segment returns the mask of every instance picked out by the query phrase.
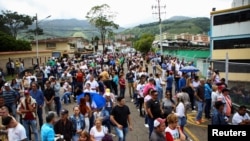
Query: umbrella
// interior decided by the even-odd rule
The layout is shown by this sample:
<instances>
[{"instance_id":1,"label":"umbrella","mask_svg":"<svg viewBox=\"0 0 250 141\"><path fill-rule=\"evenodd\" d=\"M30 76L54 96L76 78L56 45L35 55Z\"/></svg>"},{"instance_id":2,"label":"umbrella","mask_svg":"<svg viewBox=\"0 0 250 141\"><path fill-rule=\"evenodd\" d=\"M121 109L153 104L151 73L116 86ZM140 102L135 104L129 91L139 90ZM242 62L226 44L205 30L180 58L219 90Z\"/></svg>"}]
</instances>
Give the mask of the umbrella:
<instances>
[{"instance_id":1,"label":"umbrella","mask_svg":"<svg viewBox=\"0 0 250 141\"><path fill-rule=\"evenodd\" d=\"M101 95L97 93L93 92L85 92L77 96L77 100L78 104L80 103L80 99L84 97L85 95L85 93L89 93L91 98L93 104L94 103L96 106L96 108L101 108L105 106L106 104L106 99Z\"/></svg>"},{"instance_id":2,"label":"umbrella","mask_svg":"<svg viewBox=\"0 0 250 141\"><path fill-rule=\"evenodd\" d=\"M189 72L198 72L200 70L193 66L186 66L182 68L179 70L182 72L188 73Z\"/></svg>"}]
</instances>

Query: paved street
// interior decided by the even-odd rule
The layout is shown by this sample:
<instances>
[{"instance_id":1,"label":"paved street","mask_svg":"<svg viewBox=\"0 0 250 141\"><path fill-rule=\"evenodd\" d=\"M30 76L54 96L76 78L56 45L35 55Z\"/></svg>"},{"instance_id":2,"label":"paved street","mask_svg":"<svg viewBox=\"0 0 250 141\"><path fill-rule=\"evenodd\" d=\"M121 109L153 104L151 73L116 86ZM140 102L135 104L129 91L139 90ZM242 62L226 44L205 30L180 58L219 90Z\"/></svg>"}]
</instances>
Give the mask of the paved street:
<instances>
[{"instance_id":1,"label":"paved street","mask_svg":"<svg viewBox=\"0 0 250 141\"><path fill-rule=\"evenodd\" d=\"M131 101L129 97L128 90L126 90L126 94L125 99L126 97L126 103L129 107L130 108L133 126L133 131L129 131L126 141L147 141L148 139L148 127L147 129L144 125L144 118L140 117L139 114L139 113L135 106ZM196 113L194 113L188 112L188 123L185 128L185 133L187 133L190 138L194 141L207 141L207 125L209 121L205 120L206 122L199 125L195 124L195 119ZM72 103L68 105L66 105L62 104L62 106L70 111L70 116L73 112L72 111L73 106L74 106L78 103ZM149 72L152 72L152 70L150 66L149 68ZM114 133L113 129L112 132Z\"/></svg>"}]
</instances>

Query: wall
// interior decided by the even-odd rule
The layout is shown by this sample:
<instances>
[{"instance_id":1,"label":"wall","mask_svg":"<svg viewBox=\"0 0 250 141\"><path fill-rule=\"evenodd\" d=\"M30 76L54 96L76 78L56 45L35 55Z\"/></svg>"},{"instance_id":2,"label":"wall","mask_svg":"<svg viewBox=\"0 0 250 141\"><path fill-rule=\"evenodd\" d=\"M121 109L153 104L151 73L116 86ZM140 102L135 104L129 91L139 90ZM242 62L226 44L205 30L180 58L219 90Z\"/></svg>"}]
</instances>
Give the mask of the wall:
<instances>
[{"instance_id":1,"label":"wall","mask_svg":"<svg viewBox=\"0 0 250 141\"><path fill-rule=\"evenodd\" d=\"M33 66L33 64L36 64L37 60L36 55L36 51L18 51L16 52L0 52L0 68L2 68L6 73L6 65L7 63L10 59L14 61L17 60L22 60L24 61L24 65L25 69L29 68ZM40 64L45 63L52 54L52 51L39 51L39 56Z\"/></svg>"},{"instance_id":2,"label":"wall","mask_svg":"<svg viewBox=\"0 0 250 141\"><path fill-rule=\"evenodd\" d=\"M250 54L249 56L250 50L250 48L245 48L247 49L236 49L220 50L213 50L212 55L212 59L215 60L225 60L226 56L226 52L228 52L229 59L232 60L249 60L250 58Z\"/></svg>"},{"instance_id":3,"label":"wall","mask_svg":"<svg viewBox=\"0 0 250 141\"><path fill-rule=\"evenodd\" d=\"M48 48L45 43L39 43L38 46L39 50L47 50L56 51L60 51L62 54L65 50L69 51L67 50L74 51L74 49L70 49L70 46L66 43L56 43L56 47L50 47ZM32 51L36 51L36 44L32 44Z\"/></svg>"},{"instance_id":4,"label":"wall","mask_svg":"<svg viewBox=\"0 0 250 141\"><path fill-rule=\"evenodd\" d=\"M236 23L221 25L213 26L212 29L213 27L212 32L213 30L212 34L212 37L229 36L234 35L240 35L249 34L250 32L250 27L249 29L250 21L245 22Z\"/></svg>"}]
</instances>

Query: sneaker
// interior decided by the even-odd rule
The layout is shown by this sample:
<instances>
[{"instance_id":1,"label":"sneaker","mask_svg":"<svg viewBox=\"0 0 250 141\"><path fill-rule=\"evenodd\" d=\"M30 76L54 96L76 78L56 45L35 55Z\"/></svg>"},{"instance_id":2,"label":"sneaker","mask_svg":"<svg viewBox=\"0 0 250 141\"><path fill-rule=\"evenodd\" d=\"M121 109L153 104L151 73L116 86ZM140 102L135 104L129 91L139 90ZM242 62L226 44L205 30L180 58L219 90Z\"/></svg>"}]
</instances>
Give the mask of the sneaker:
<instances>
[{"instance_id":1,"label":"sneaker","mask_svg":"<svg viewBox=\"0 0 250 141\"><path fill-rule=\"evenodd\" d=\"M131 99L131 102L135 101L133 100L135 99Z\"/></svg>"},{"instance_id":2,"label":"sneaker","mask_svg":"<svg viewBox=\"0 0 250 141\"><path fill-rule=\"evenodd\" d=\"M196 110L192 110L192 113L196 113L197 111Z\"/></svg>"},{"instance_id":3,"label":"sneaker","mask_svg":"<svg viewBox=\"0 0 250 141\"><path fill-rule=\"evenodd\" d=\"M200 125L202 123L199 121L195 121L196 124Z\"/></svg>"},{"instance_id":4,"label":"sneaker","mask_svg":"<svg viewBox=\"0 0 250 141\"><path fill-rule=\"evenodd\" d=\"M138 112L140 112L140 109L137 109Z\"/></svg>"},{"instance_id":5,"label":"sneaker","mask_svg":"<svg viewBox=\"0 0 250 141\"><path fill-rule=\"evenodd\" d=\"M149 128L148 124L144 124L145 127L148 128Z\"/></svg>"},{"instance_id":6,"label":"sneaker","mask_svg":"<svg viewBox=\"0 0 250 141\"><path fill-rule=\"evenodd\" d=\"M112 133L110 133L111 136L116 137L116 135Z\"/></svg>"}]
</instances>

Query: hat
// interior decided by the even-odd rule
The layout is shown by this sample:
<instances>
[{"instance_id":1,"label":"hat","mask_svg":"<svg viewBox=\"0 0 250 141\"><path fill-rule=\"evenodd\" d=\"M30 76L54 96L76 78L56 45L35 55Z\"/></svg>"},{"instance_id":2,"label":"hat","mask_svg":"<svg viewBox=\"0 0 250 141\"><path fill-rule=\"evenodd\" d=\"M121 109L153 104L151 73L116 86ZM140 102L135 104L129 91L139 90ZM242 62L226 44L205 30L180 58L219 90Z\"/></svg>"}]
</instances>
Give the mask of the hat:
<instances>
[{"instance_id":1,"label":"hat","mask_svg":"<svg viewBox=\"0 0 250 141\"><path fill-rule=\"evenodd\" d=\"M227 92L225 91L229 92L230 90L226 88L225 87L222 91L222 93Z\"/></svg>"},{"instance_id":2,"label":"hat","mask_svg":"<svg viewBox=\"0 0 250 141\"><path fill-rule=\"evenodd\" d=\"M62 109L60 113L63 115L68 114L68 110L64 109Z\"/></svg>"},{"instance_id":3,"label":"hat","mask_svg":"<svg viewBox=\"0 0 250 141\"><path fill-rule=\"evenodd\" d=\"M24 90L24 93L25 95L30 93L29 92L28 90Z\"/></svg>"},{"instance_id":4,"label":"hat","mask_svg":"<svg viewBox=\"0 0 250 141\"><path fill-rule=\"evenodd\" d=\"M158 118L154 120L154 127L158 127L159 125L164 123L165 125L165 119L159 118Z\"/></svg>"},{"instance_id":5,"label":"hat","mask_svg":"<svg viewBox=\"0 0 250 141\"><path fill-rule=\"evenodd\" d=\"M9 87L10 85L7 81L4 85L4 86Z\"/></svg>"},{"instance_id":6,"label":"hat","mask_svg":"<svg viewBox=\"0 0 250 141\"><path fill-rule=\"evenodd\" d=\"M54 79L56 78L54 76L50 76L49 79L49 80Z\"/></svg>"},{"instance_id":7,"label":"hat","mask_svg":"<svg viewBox=\"0 0 250 141\"><path fill-rule=\"evenodd\" d=\"M108 96L110 96L110 89L108 87L105 91L105 95Z\"/></svg>"},{"instance_id":8,"label":"hat","mask_svg":"<svg viewBox=\"0 0 250 141\"><path fill-rule=\"evenodd\" d=\"M218 90L223 90L224 89L224 85L219 85L218 88Z\"/></svg>"}]
</instances>

